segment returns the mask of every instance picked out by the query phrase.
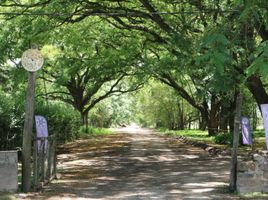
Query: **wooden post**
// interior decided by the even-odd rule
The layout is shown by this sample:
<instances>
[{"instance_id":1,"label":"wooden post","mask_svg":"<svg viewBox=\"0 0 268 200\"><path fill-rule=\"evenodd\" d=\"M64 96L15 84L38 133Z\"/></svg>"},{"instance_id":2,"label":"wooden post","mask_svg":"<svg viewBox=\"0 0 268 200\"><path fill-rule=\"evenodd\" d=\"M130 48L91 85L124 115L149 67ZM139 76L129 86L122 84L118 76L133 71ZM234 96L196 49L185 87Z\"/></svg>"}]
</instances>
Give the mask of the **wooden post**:
<instances>
[{"instance_id":1,"label":"wooden post","mask_svg":"<svg viewBox=\"0 0 268 200\"><path fill-rule=\"evenodd\" d=\"M40 141L41 141L41 146L40 144L41 148L40 158L41 170L41 182L44 183L45 181L45 151L46 153L45 144L45 139L43 136Z\"/></svg>"},{"instance_id":2,"label":"wooden post","mask_svg":"<svg viewBox=\"0 0 268 200\"><path fill-rule=\"evenodd\" d=\"M53 143L53 157L54 155L53 164L53 174L57 179L57 151L56 150L57 146L57 142L56 135L54 135L53 140L54 138Z\"/></svg>"},{"instance_id":3,"label":"wooden post","mask_svg":"<svg viewBox=\"0 0 268 200\"><path fill-rule=\"evenodd\" d=\"M53 137L49 137L48 140L48 157L47 172L47 180L51 180L50 179L52 175L52 167L53 161L52 163L53 157L52 158L53 152L53 145L52 147L53 143Z\"/></svg>"},{"instance_id":4,"label":"wooden post","mask_svg":"<svg viewBox=\"0 0 268 200\"><path fill-rule=\"evenodd\" d=\"M22 186L23 192L29 192L31 188L31 158L32 138L33 121L34 111L34 106L35 86L35 79L36 75L35 72L29 72L28 75L28 84L26 102L26 109L24 126L23 133L22 157Z\"/></svg>"},{"instance_id":5,"label":"wooden post","mask_svg":"<svg viewBox=\"0 0 268 200\"><path fill-rule=\"evenodd\" d=\"M33 168L33 179L34 183L33 187L34 191L36 191L38 187L38 172L39 174L38 165L38 143L37 136L34 141L34 151L33 149L34 154L33 161L34 161Z\"/></svg>"},{"instance_id":6,"label":"wooden post","mask_svg":"<svg viewBox=\"0 0 268 200\"><path fill-rule=\"evenodd\" d=\"M230 184L229 186L231 191L236 191L237 173L237 153L239 141L239 135L240 129L239 131L241 120L241 115L242 99L242 95L239 93L236 100L236 106L234 124L233 143L232 153L231 166L230 180Z\"/></svg>"}]
</instances>

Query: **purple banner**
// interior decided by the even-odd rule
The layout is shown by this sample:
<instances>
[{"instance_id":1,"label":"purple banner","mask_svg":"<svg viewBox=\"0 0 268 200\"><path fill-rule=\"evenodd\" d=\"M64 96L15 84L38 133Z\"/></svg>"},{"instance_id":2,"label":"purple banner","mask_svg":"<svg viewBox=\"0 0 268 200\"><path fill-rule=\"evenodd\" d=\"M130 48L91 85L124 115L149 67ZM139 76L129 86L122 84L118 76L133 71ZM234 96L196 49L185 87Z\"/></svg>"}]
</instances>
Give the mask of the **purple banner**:
<instances>
[{"instance_id":1,"label":"purple banner","mask_svg":"<svg viewBox=\"0 0 268 200\"><path fill-rule=\"evenodd\" d=\"M265 132L266 142L266 146L268 150L268 104L261 104L261 108L262 114L264 125Z\"/></svg>"},{"instance_id":2,"label":"purple banner","mask_svg":"<svg viewBox=\"0 0 268 200\"><path fill-rule=\"evenodd\" d=\"M242 141L244 145L252 145L252 132L250 126L250 122L248 118L247 117L243 117L241 118L242 132Z\"/></svg>"},{"instance_id":3,"label":"purple banner","mask_svg":"<svg viewBox=\"0 0 268 200\"><path fill-rule=\"evenodd\" d=\"M47 138L48 136L48 131L47 120L42 116L36 115L35 118L36 126L36 130L37 138L45 138L45 150L47 150L48 146ZM41 141L39 140L37 142L39 152L41 148Z\"/></svg>"}]
</instances>

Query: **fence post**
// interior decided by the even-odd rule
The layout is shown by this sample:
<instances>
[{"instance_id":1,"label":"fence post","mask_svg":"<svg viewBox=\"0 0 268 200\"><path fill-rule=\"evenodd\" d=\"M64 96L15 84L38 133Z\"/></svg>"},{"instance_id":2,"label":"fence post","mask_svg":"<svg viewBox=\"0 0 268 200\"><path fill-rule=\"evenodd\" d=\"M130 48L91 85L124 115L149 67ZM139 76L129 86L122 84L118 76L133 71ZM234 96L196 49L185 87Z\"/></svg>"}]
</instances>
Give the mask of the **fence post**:
<instances>
[{"instance_id":1,"label":"fence post","mask_svg":"<svg viewBox=\"0 0 268 200\"><path fill-rule=\"evenodd\" d=\"M41 141L41 146L40 144L41 148L40 157L41 173L41 182L44 182L45 178L45 140L42 136Z\"/></svg>"},{"instance_id":2,"label":"fence post","mask_svg":"<svg viewBox=\"0 0 268 200\"><path fill-rule=\"evenodd\" d=\"M35 137L34 141L33 158L33 182L34 180L33 185L34 191L36 191L38 187L38 170L39 172L38 167L38 144L37 146L38 142L37 143L38 139Z\"/></svg>"},{"instance_id":3,"label":"fence post","mask_svg":"<svg viewBox=\"0 0 268 200\"><path fill-rule=\"evenodd\" d=\"M47 175L47 179L49 182L51 177L52 161L52 157L53 153L52 152L53 148L52 144L53 146L53 139L54 138L50 137L48 139L48 164Z\"/></svg>"},{"instance_id":4,"label":"fence post","mask_svg":"<svg viewBox=\"0 0 268 200\"><path fill-rule=\"evenodd\" d=\"M53 139L54 137L53 144L53 158L54 156L53 161L53 174L56 178L57 170L57 159L56 146L57 144L56 135L52 135L54 136Z\"/></svg>"}]
</instances>

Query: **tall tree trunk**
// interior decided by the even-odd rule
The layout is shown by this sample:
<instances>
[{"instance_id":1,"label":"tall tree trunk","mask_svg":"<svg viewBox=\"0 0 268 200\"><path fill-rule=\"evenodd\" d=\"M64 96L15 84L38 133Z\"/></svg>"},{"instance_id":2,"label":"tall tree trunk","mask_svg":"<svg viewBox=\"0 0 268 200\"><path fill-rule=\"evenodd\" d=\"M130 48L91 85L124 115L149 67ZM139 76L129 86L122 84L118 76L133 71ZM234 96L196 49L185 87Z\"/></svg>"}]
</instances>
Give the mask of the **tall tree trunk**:
<instances>
[{"instance_id":1,"label":"tall tree trunk","mask_svg":"<svg viewBox=\"0 0 268 200\"><path fill-rule=\"evenodd\" d=\"M226 100L224 101L228 101L228 105L224 104L225 105L221 105L220 120L220 127L221 131L226 132L228 132L228 125L229 127L229 131L231 132L233 131L234 119L235 105L236 101L237 93L235 93L234 98L233 100Z\"/></svg>"},{"instance_id":2,"label":"tall tree trunk","mask_svg":"<svg viewBox=\"0 0 268 200\"><path fill-rule=\"evenodd\" d=\"M228 121L230 116L230 112L231 112L228 108L227 106L223 105L221 105L221 108L219 118L219 130L222 132L228 132Z\"/></svg>"},{"instance_id":3,"label":"tall tree trunk","mask_svg":"<svg viewBox=\"0 0 268 200\"><path fill-rule=\"evenodd\" d=\"M219 128L221 132L228 132L228 124L229 112L228 115L224 115L220 117L220 128Z\"/></svg>"},{"instance_id":4,"label":"tall tree trunk","mask_svg":"<svg viewBox=\"0 0 268 200\"><path fill-rule=\"evenodd\" d=\"M204 131L204 129L205 131L208 125L209 118L208 117L208 113L204 110L202 111L200 111L201 117L200 118L199 125L199 129Z\"/></svg>"},{"instance_id":5,"label":"tall tree trunk","mask_svg":"<svg viewBox=\"0 0 268 200\"><path fill-rule=\"evenodd\" d=\"M229 122L228 120L229 126L229 132L232 133L233 133L234 129L234 117L235 117L233 112L229 118Z\"/></svg>"},{"instance_id":6,"label":"tall tree trunk","mask_svg":"<svg viewBox=\"0 0 268 200\"><path fill-rule=\"evenodd\" d=\"M211 109L209 113L208 130L209 136L212 136L217 134L219 130L219 114L220 106L220 102L216 95L212 95L211 100Z\"/></svg>"},{"instance_id":7,"label":"tall tree trunk","mask_svg":"<svg viewBox=\"0 0 268 200\"><path fill-rule=\"evenodd\" d=\"M177 118L178 118L177 121L178 124L177 129L182 130L184 130L185 123L184 116L184 111L183 107L184 109L183 101L181 100L178 105L178 109Z\"/></svg>"},{"instance_id":8,"label":"tall tree trunk","mask_svg":"<svg viewBox=\"0 0 268 200\"><path fill-rule=\"evenodd\" d=\"M88 132L88 124L89 126L88 119L88 112L87 112L81 111L83 112L80 112L81 121L82 125L86 127L86 132Z\"/></svg>"}]
</instances>

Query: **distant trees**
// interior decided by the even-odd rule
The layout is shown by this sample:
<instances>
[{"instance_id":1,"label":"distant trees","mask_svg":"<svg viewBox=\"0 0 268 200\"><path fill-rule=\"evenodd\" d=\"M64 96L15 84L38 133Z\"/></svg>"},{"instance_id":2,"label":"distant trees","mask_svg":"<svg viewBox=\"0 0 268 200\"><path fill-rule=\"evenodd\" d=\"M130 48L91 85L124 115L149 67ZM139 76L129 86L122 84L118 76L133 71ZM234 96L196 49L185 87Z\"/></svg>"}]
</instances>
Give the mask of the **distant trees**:
<instances>
[{"instance_id":1,"label":"distant trees","mask_svg":"<svg viewBox=\"0 0 268 200\"><path fill-rule=\"evenodd\" d=\"M191 128L198 128L197 125L199 119L199 115L198 111L190 106L188 102L176 95L172 89L165 85L155 81L151 81L146 87L135 95L135 101L134 105L135 111L135 119L140 123L145 126L151 126L161 128L159 127L164 127L168 128L172 130L181 130Z\"/></svg>"}]
</instances>

